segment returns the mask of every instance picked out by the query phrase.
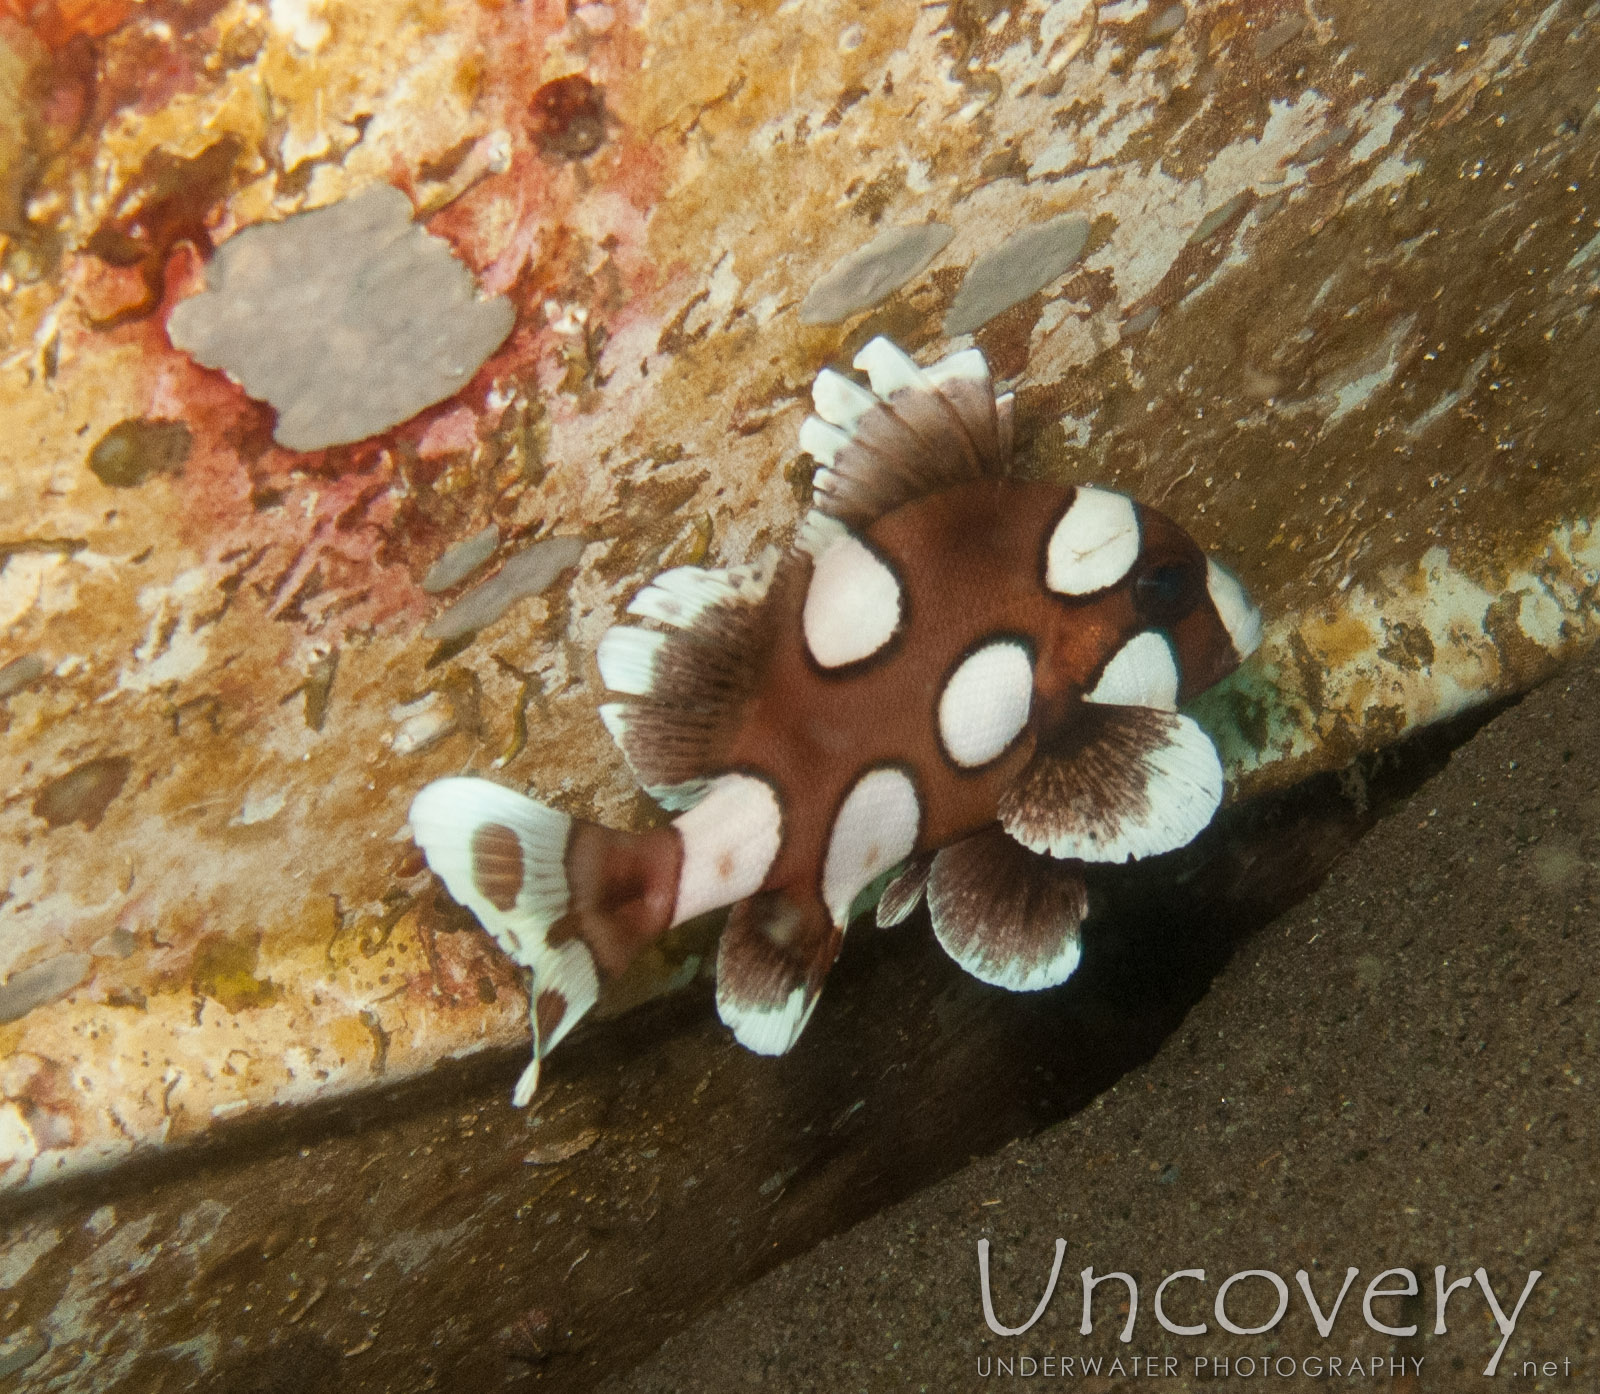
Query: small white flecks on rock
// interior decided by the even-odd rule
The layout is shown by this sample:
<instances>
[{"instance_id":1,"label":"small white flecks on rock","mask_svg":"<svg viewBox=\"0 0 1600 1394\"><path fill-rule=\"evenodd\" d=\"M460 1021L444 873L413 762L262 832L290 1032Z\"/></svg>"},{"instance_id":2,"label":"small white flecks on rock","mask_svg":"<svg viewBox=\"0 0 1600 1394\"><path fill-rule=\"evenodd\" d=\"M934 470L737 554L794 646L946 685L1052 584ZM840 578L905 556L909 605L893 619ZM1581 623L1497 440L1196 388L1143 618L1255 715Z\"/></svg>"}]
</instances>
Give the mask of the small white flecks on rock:
<instances>
[{"instance_id":1,"label":"small white flecks on rock","mask_svg":"<svg viewBox=\"0 0 1600 1394\"><path fill-rule=\"evenodd\" d=\"M775 791L762 779L748 775L730 774L717 778L702 801L674 822L683 844L683 859L672 923L676 924L744 899L760 890L767 873L778 853L782 830L781 808Z\"/></svg>"},{"instance_id":2,"label":"small white flecks on rock","mask_svg":"<svg viewBox=\"0 0 1600 1394\"><path fill-rule=\"evenodd\" d=\"M267 791L252 790L247 793L239 810L230 821L234 826L251 826L272 820L287 804L287 793L281 790Z\"/></svg>"},{"instance_id":3,"label":"small white flecks on rock","mask_svg":"<svg viewBox=\"0 0 1600 1394\"><path fill-rule=\"evenodd\" d=\"M900 583L888 566L854 535L845 535L817 559L804 604L802 620L807 646L816 662L824 668L834 668L865 659L883 648L897 631L904 611Z\"/></svg>"},{"instance_id":4,"label":"small white flecks on rock","mask_svg":"<svg viewBox=\"0 0 1600 1394\"><path fill-rule=\"evenodd\" d=\"M891 228L835 264L811 289L800 306L799 317L802 324L835 324L877 304L919 274L948 243L954 231L944 224L928 223L917 226Z\"/></svg>"},{"instance_id":5,"label":"small white flecks on rock","mask_svg":"<svg viewBox=\"0 0 1600 1394\"><path fill-rule=\"evenodd\" d=\"M457 723L449 704L434 691L413 702L391 708L391 718L398 722L390 745L396 755L416 754L454 732Z\"/></svg>"},{"instance_id":6,"label":"small white flecks on rock","mask_svg":"<svg viewBox=\"0 0 1600 1394\"><path fill-rule=\"evenodd\" d=\"M1246 192L1240 192L1206 215L1189 238L1190 244L1197 244L1204 241L1235 216L1247 205L1250 195Z\"/></svg>"},{"instance_id":7,"label":"small white flecks on rock","mask_svg":"<svg viewBox=\"0 0 1600 1394\"><path fill-rule=\"evenodd\" d=\"M1071 504L1054 529L1047 548L1046 585L1055 592L1073 595L1089 594L1117 583L1125 576L1138 556L1141 538L1133 502L1120 493L1080 485Z\"/></svg>"},{"instance_id":8,"label":"small white flecks on rock","mask_svg":"<svg viewBox=\"0 0 1600 1394\"><path fill-rule=\"evenodd\" d=\"M207 269L207 290L176 305L166 324L171 342L204 366L221 370L279 413L273 438L290 449L309 451L361 440L389 428L457 392L510 333L516 313L507 298L479 299L472 275L455 257L447 243L413 224L410 199L389 185L378 185L324 208L247 228L221 245Z\"/></svg>"},{"instance_id":9,"label":"small white flecks on rock","mask_svg":"<svg viewBox=\"0 0 1600 1394\"><path fill-rule=\"evenodd\" d=\"M49 667L37 654L26 654L11 660L0 667L0 701L24 689L43 677Z\"/></svg>"},{"instance_id":10,"label":"small white flecks on rock","mask_svg":"<svg viewBox=\"0 0 1600 1394\"><path fill-rule=\"evenodd\" d=\"M999 640L980 647L960 663L941 695L938 710L939 733L947 753L960 767L973 768L989 763L1006 750L1027 723L1031 705L1033 675L1031 658L1024 646L1013 640Z\"/></svg>"},{"instance_id":11,"label":"small white flecks on rock","mask_svg":"<svg viewBox=\"0 0 1600 1394\"><path fill-rule=\"evenodd\" d=\"M39 1152L37 1140L17 1104L12 1102L7 1102L0 1106L0 1165L31 1161Z\"/></svg>"},{"instance_id":12,"label":"small white flecks on rock","mask_svg":"<svg viewBox=\"0 0 1600 1394\"><path fill-rule=\"evenodd\" d=\"M1022 230L979 259L971 266L944 319L944 332L951 336L972 332L1007 309L1048 286L1066 272L1081 255L1089 239L1090 222L1080 215L1063 215Z\"/></svg>"},{"instance_id":13,"label":"small white flecks on rock","mask_svg":"<svg viewBox=\"0 0 1600 1394\"><path fill-rule=\"evenodd\" d=\"M1122 338L1130 338L1146 332L1154 325L1161 313L1160 306L1149 306L1132 316L1123 323L1120 330Z\"/></svg>"},{"instance_id":14,"label":"small white flecks on rock","mask_svg":"<svg viewBox=\"0 0 1600 1394\"><path fill-rule=\"evenodd\" d=\"M909 775L897 768L876 768L861 776L844 799L831 832L823 870L823 899L835 923L843 927L855 897L878 876L905 859L914 850L920 826L920 804Z\"/></svg>"},{"instance_id":15,"label":"small white flecks on rock","mask_svg":"<svg viewBox=\"0 0 1600 1394\"><path fill-rule=\"evenodd\" d=\"M1171 645L1164 635L1148 629L1136 635L1119 650L1105 667L1096 686L1086 697L1088 701L1110 705L1147 707L1170 711L1175 709L1180 677Z\"/></svg>"},{"instance_id":16,"label":"small white flecks on rock","mask_svg":"<svg viewBox=\"0 0 1600 1394\"><path fill-rule=\"evenodd\" d=\"M494 576L475 587L431 622L424 631L425 638L447 641L479 630L498 620L508 607L518 600L541 593L567 568L576 564L586 545L583 539L569 536L544 538L510 558Z\"/></svg>"}]
</instances>

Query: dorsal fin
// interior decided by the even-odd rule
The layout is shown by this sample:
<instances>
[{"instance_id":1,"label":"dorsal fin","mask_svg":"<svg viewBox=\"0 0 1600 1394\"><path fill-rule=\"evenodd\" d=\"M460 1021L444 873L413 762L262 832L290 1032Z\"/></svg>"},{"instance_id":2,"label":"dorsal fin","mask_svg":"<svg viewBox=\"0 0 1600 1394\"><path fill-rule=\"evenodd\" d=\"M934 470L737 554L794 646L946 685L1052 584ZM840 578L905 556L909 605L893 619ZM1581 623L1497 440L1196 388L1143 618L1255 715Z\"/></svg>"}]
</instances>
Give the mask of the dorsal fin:
<instances>
[{"instance_id":1,"label":"dorsal fin","mask_svg":"<svg viewBox=\"0 0 1600 1394\"><path fill-rule=\"evenodd\" d=\"M596 657L606 686L630 699L601 706L600 714L641 785L669 810L691 807L704 792L704 778L722 767L719 743L760 677L771 632L763 620L763 604L782 564L773 548L754 563L723 571L684 566L663 573L634 597L628 612L668 627L660 630L619 624L603 635Z\"/></svg>"},{"instance_id":2,"label":"dorsal fin","mask_svg":"<svg viewBox=\"0 0 1600 1394\"><path fill-rule=\"evenodd\" d=\"M931 921L941 946L970 974L989 984L1013 991L1032 991L1059 985L1071 975L1081 959L1080 927L1087 913L1088 897L1080 862L1056 860L1027 850L996 826L992 826L940 851L933 860L926 886Z\"/></svg>"},{"instance_id":3,"label":"dorsal fin","mask_svg":"<svg viewBox=\"0 0 1600 1394\"><path fill-rule=\"evenodd\" d=\"M852 366L868 375L870 389L828 368L819 373L812 394L817 412L802 424L799 445L819 462L813 480L817 511L852 528L862 528L906 502L960 483L988 476L1003 477L1009 468L1012 442L1012 397L996 398L985 358L978 349L967 349L924 369L889 340L875 337L857 355Z\"/></svg>"},{"instance_id":4,"label":"dorsal fin","mask_svg":"<svg viewBox=\"0 0 1600 1394\"><path fill-rule=\"evenodd\" d=\"M1000 824L1024 847L1050 857L1099 862L1121 862L1169 851L1187 844L1207 826L1220 803L1224 780L1217 752L1204 731L1189 717L1149 707L1085 703L1076 722L1040 745L1031 762L999 802Z\"/></svg>"}]
</instances>

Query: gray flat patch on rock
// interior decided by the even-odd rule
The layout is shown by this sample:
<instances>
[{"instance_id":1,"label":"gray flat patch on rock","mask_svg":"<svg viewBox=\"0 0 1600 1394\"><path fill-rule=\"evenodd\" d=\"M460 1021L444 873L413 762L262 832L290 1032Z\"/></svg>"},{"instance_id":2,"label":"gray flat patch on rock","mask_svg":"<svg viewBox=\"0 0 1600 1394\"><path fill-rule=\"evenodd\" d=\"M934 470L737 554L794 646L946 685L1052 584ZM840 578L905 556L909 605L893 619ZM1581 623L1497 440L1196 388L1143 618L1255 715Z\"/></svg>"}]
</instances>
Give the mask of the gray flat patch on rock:
<instances>
[{"instance_id":1,"label":"gray flat patch on rock","mask_svg":"<svg viewBox=\"0 0 1600 1394\"><path fill-rule=\"evenodd\" d=\"M464 580L485 563L493 553L499 542L499 528L492 523L478 533L451 546L434 564L426 574L421 584L423 590L431 594L447 590Z\"/></svg>"},{"instance_id":2,"label":"gray flat patch on rock","mask_svg":"<svg viewBox=\"0 0 1600 1394\"><path fill-rule=\"evenodd\" d=\"M583 538L564 536L543 539L510 558L494 576L474 588L430 623L424 631L424 638L446 641L476 632L497 620L515 600L538 594L548 587L563 570L577 562L586 544Z\"/></svg>"},{"instance_id":3,"label":"gray flat patch on rock","mask_svg":"<svg viewBox=\"0 0 1600 1394\"><path fill-rule=\"evenodd\" d=\"M178 304L166 324L171 342L204 366L224 371L252 397L269 402L279 413L273 437L283 446L304 452L361 440L401 422L458 391L510 333L516 313L507 298L479 299L473 276L444 242L413 223L411 202L400 190L380 184L332 205L240 231L218 250L207 269L207 290Z\"/></svg>"},{"instance_id":4,"label":"gray flat patch on rock","mask_svg":"<svg viewBox=\"0 0 1600 1394\"><path fill-rule=\"evenodd\" d=\"M0 667L0 700L26 688L42 677L47 672L47 665L37 654L26 654L13 659Z\"/></svg>"},{"instance_id":5,"label":"gray flat patch on rock","mask_svg":"<svg viewBox=\"0 0 1600 1394\"><path fill-rule=\"evenodd\" d=\"M973 331L1006 310L1039 291L1064 274L1082 254L1090 233L1090 221L1079 215L1063 215L1022 230L980 258L970 268L944 319L944 332L951 336Z\"/></svg>"},{"instance_id":6,"label":"gray flat patch on rock","mask_svg":"<svg viewBox=\"0 0 1600 1394\"><path fill-rule=\"evenodd\" d=\"M911 227L890 228L860 249L844 257L813 285L799 309L800 322L807 324L839 323L854 314L875 305L920 273L949 242L954 230L938 222Z\"/></svg>"},{"instance_id":7,"label":"gray flat patch on rock","mask_svg":"<svg viewBox=\"0 0 1600 1394\"><path fill-rule=\"evenodd\" d=\"M81 953L66 953L52 957L15 973L0 988L0 1025L21 1019L36 1008L57 1000L71 992L87 978L93 967L92 956Z\"/></svg>"}]
</instances>

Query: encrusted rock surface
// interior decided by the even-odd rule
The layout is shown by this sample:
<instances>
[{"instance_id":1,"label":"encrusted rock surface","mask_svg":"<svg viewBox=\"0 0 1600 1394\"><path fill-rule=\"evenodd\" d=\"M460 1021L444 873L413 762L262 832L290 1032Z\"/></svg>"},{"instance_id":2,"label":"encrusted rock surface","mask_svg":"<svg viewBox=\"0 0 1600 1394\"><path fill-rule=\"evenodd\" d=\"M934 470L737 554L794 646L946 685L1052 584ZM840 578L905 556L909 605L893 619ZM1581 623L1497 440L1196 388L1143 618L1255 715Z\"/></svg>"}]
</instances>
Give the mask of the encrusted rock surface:
<instances>
[{"instance_id":1,"label":"encrusted rock surface","mask_svg":"<svg viewBox=\"0 0 1600 1394\"><path fill-rule=\"evenodd\" d=\"M399 12L352 1L44 4L0 12L1 108L0 251L0 560L4 749L0 756L0 976L33 1006L7 1025L0 1186L14 1189L206 1133L223 1121L416 1075L447 1058L523 1038L526 1008L515 973L436 894L403 835L408 799L431 776L490 766L578 814L647 819L598 720L594 644L640 582L668 563L741 561L792 531L807 488L794 437L813 375L880 331L931 355L968 271L1025 230L1068 216L1090 220L1078 261L971 335L1016 391L1025 469L1121 486L1169 511L1238 569L1273 619L1263 656L1204 708L1240 789L1260 789L1343 763L1415 725L1530 681L1596 628L1597 221L1594 90L1600 16L1574 2L1397 8L1259 0L927 6L484 5L448 0ZM272 413L171 346L171 308L203 285L205 259L242 228L334 202L374 183L392 183L516 321L507 340L455 396L364 442L302 454L274 442ZM424 636L460 593L423 588L434 563L493 524L505 559L552 535L585 543L566 578L470 635ZM922 272L843 324L804 324L800 306L824 275L890 229L932 222L955 231ZM679 940L642 965L616 1005L692 976L702 944Z\"/></svg>"}]
</instances>

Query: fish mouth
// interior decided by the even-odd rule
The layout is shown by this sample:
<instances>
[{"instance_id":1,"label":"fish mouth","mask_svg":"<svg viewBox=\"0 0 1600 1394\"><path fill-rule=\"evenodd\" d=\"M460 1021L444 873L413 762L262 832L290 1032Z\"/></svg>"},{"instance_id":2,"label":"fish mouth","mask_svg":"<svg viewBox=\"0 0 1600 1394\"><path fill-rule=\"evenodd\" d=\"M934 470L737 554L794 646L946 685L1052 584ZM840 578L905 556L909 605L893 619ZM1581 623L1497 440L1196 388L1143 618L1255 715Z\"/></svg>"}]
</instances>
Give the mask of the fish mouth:
<instances>
[{"instance_id":1,"label":"fish mouth","mask_svg":"<svg viewBox=\"0 0 1600 1394\"><path fill-rule=\"evenodd\" d=\"M1207 556L1207 590L1218 615L1227 631L1240 661L1247 659L1260 645L1262 637L1262 615L1258 607L1252 602L1243 586L1227 567Z\"/></svg>"}]
</instances>

